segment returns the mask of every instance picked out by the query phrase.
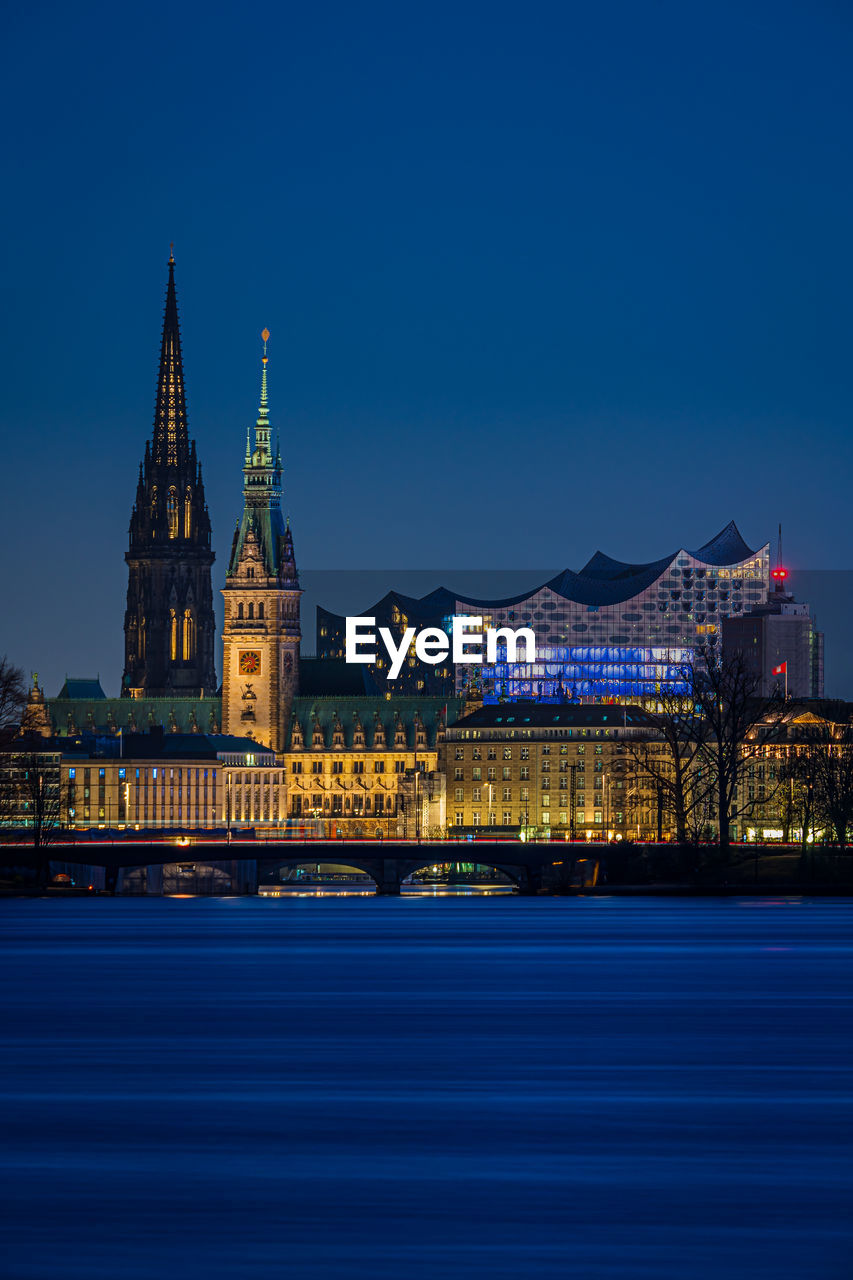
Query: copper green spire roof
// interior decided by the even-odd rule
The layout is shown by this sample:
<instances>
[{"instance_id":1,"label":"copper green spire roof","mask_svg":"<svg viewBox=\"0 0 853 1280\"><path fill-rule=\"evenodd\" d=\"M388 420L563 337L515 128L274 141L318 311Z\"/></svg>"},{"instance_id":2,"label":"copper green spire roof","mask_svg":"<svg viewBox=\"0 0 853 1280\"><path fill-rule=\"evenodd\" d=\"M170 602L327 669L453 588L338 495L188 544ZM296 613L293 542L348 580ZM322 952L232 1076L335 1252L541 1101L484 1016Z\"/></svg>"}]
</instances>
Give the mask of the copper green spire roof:
<instances>
[{"instance_id":1,"label":"copper green spire roof","mask_svg":"<svg viewBox=\"0 0 853 1280\"><path fill-rule=\"evenodd\" d=\"M169 271L162 337L154 426L153 461L160 465L179 466L185 464L189 448L180 332L174 274L175 260L171 251L168 266Z\"/></svg>"},{"instance_id":2,"label":"copper green spire roof","mask_svg":"<svg viewBox=\"0 0 853 1280\"><path fill-rule=\"evenodd\" d=\"M228 572L229 576L237 572L247 537L251 532L260 549L266 575L288 583L298 581L290 534L286 536L281 510L281 489L282 467L278 452L273 456L270 446L269 400L267 378L269 331L265 328L261 334L263 346L260 403L255 426L254 448L251 447L251 434L247 431L247 446L244 468L244 509L241 521L234 538Z\"/></svg>"}]
</instances>

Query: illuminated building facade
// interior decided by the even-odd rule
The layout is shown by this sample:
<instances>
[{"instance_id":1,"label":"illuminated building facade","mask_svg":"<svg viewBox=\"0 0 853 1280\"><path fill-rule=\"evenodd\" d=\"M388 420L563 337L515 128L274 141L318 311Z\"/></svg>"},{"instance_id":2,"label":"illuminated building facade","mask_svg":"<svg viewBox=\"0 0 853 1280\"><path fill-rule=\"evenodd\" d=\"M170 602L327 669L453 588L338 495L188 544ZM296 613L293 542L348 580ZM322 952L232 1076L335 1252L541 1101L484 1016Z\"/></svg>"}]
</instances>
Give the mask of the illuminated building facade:
<instances>
[{"instance_id":1,"label":"illuminated building facade","mask_svg":"<svg viewBox=\"0 0 853 1280\"><path fill-rule=\"evenodd\" d=\"M263 349L260 404L252 443L248 430L244 466L244 510L234 535L223 595L224 601L222 717L224 731L251 737L275 750L283 749L293 700L299 689L300 621L300 589L291 530L281 516L282 463L279 448L271 445L267 380L267 343L270 332L263 330Z\"/></svg>"},{"instance_id":2,"label":"illuminated building facade","mask_svg":"<svg viewBox=\"0 0 853 1280\"><path fill-rule=\"evenodd\" d=\"M330 837L388 837L440 833L444 827L443 755L447 722L460 714L461 702L439 698L359 698L300 700L295 704L287 748L282 758L287 772L288 815L292 824L309 823L313 832Z\"/></svg>"},{"instance_id":3,"label":"illuminated building facade","mask_svg":"<svg viewBox=\"0 0 853 1280\"><path fill-rule=\"evenodd\" d=\"M384 699L363 695L359 697L293 698L284 747L280 753L246 737L186 730L187 703L178 705L185 718L180 728L174 715L171 732L158 723L142 734L115 724L122 700L105 698L48 700L44 704L53 724L62 718L57 708L76 703L75 717L86 720L86 733L57 732L43 748L62 752L63 784L68 786L68 825L77 829L133 829L238 830L250 828L281 834L304 829L311 835L369 837L403 835L416 825L415 811L421 810L421 831L444 829L443 747L447 720L457 718L463 706L457 699L406 698ZM153 710L157 703L123 703ZM210 700L215 730L218 705Z\"/></svg>"},{"instance_id":4,"label":"illuminated building facade","mask_svg":"<svg viewBox=\"0 0 853 1280\"><path fill-rule=\"evenodd\" d=\"M641 565L616 561L599 552L577 573L567 570L528 593L501 600L480 600L462 597L442 588L418 600L392 592L365 613L400 637L407 626L437 626L448 632L453 615L481 616L484 627L532 627L537 641L537 663L428 666L410 655L394 685L387 681L387 658L362 668L367 681L376 692L461 693L474 671L481 681L486 703L504 698L583 702L652 700L664 688L676 693L685 688L681 669L700 646L718 647L723 618L736 617L766 602L769 582L769 544L756 551L749 548L732 522L698 551L680 550L657 561ZM334 658L344 653L345 618L319 608L317 654Z\"/></svg>"},{"instance_id":5,"label":"illuminated building facade","mask_svg":"<svg viewBox=\"0 0 853 1280\"><path fill-rule=\"evenodd\" d=\"M195 442L189 440L179 324L174 277L174 257L170 256L154 425L153 441L146 443L129 530L127 607L124 620L125 654L122 694L129 697L200 696L217 692L214 655L215 626L211 582L211 529Z\"/></svg>"},{"instance_id":6,"label":"illuminated building facade","mask_svg":"<svg viewBox=\"0 0 853 1280\"><path fill-rule=\"evenodd\" d=\"M446 804L449 833L551 835L559 838L652 840L669 836L668 821L650 776L636 766L634 755L639 750L656 750L659 735L640 708L576 706L523 702L484 705L448 726L446 746Z\"/></svg>"}]
</instances>

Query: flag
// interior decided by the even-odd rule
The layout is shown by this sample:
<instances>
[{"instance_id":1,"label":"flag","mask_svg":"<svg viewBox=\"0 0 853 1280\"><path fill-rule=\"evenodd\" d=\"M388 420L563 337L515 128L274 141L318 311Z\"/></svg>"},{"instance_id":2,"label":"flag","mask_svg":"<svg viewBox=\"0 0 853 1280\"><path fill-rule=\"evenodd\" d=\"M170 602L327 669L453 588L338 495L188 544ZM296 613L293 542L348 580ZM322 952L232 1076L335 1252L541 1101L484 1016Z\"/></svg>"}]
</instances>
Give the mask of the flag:
<instances>
[{"instance_id":1,"label":"flag","mask_svg":"<svg viewBox=\"0 0 853 1280\"><path fill-rule=\"evenodd\" d=\"M772 668L772 674L775 675L787 674L787 661L786 661L776 667Z\"/></svg>"}]
</instances>

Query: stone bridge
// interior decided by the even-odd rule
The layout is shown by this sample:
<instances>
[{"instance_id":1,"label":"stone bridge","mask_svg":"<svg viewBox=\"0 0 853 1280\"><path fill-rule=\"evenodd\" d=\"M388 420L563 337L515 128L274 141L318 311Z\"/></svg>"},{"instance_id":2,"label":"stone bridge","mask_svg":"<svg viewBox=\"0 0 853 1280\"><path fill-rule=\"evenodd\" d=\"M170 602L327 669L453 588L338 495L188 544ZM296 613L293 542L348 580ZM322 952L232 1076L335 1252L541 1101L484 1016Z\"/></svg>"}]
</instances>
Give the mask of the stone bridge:
<instances>
[{"instance_id":1,"label":"stone bridge","mask_svg":"<svg viewBox=\"0 0 853 1280\"><path fill-rule=\"evenodd\" d=\"M46 861L105 867L107 888L114 888L118 870L141 866L243 860L264 864L265 870L292 868L320 862L349 867L373 878L379 894L398 895L403 881L416 871L435 863L468 862L501 871L523 894L534 895L542 889L544 868L571 862L582 854L589 859L590 845L512 841L438 842L352 841L232 840L197 840L190 836L187 845L177 845L175 840L100 839L51 844L39 852L24 844L0 844L0 865L44 868Z\"/></svg>"}]
</instances>

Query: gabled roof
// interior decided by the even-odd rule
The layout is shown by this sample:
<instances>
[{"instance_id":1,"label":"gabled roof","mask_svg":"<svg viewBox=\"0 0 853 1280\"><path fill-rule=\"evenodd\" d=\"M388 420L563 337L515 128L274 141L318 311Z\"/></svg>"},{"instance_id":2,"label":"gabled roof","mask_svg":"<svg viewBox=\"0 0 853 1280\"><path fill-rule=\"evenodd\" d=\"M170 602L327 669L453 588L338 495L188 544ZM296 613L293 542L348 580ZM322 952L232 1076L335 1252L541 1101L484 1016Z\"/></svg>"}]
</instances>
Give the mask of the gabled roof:
<instances>
[{"instance_id":1,"label":"gabled roof","mask_svg":"<svg viewBox=\"0 0 853 1280\"><path fill-rule=\"evenodd\" d=\"M366 750L373 749L376 724L381 723L384 730L387 750L393 750L397 724L402 723L405 733L407 748L415 747L415 716L419 717L424 727L428 747L435 748L438 729L446 708L448 721L458 715L463 705L463 699L425 696L395 697L391 700L377 696L364 695L359 697L294 698L292 713L301 727L306 751L311 749L315 724L320 726L324 746L331 746L335 722L340 721L345 746L352 747L356 723L360 723L364 733ZM290 749L290 727L286 748Z\"/></svg>"},{"instance_id":2,"label":"gabled roof","mask_svg":"<svg viewBox=\"0 0 853 1280\"><path fill-rule=\"evenodd\" d=\"M73 678L67 677L58 697L62 699L104 700L106 696L99 681L99 677L91 678Z\"/></svg>"}]
</instances>

